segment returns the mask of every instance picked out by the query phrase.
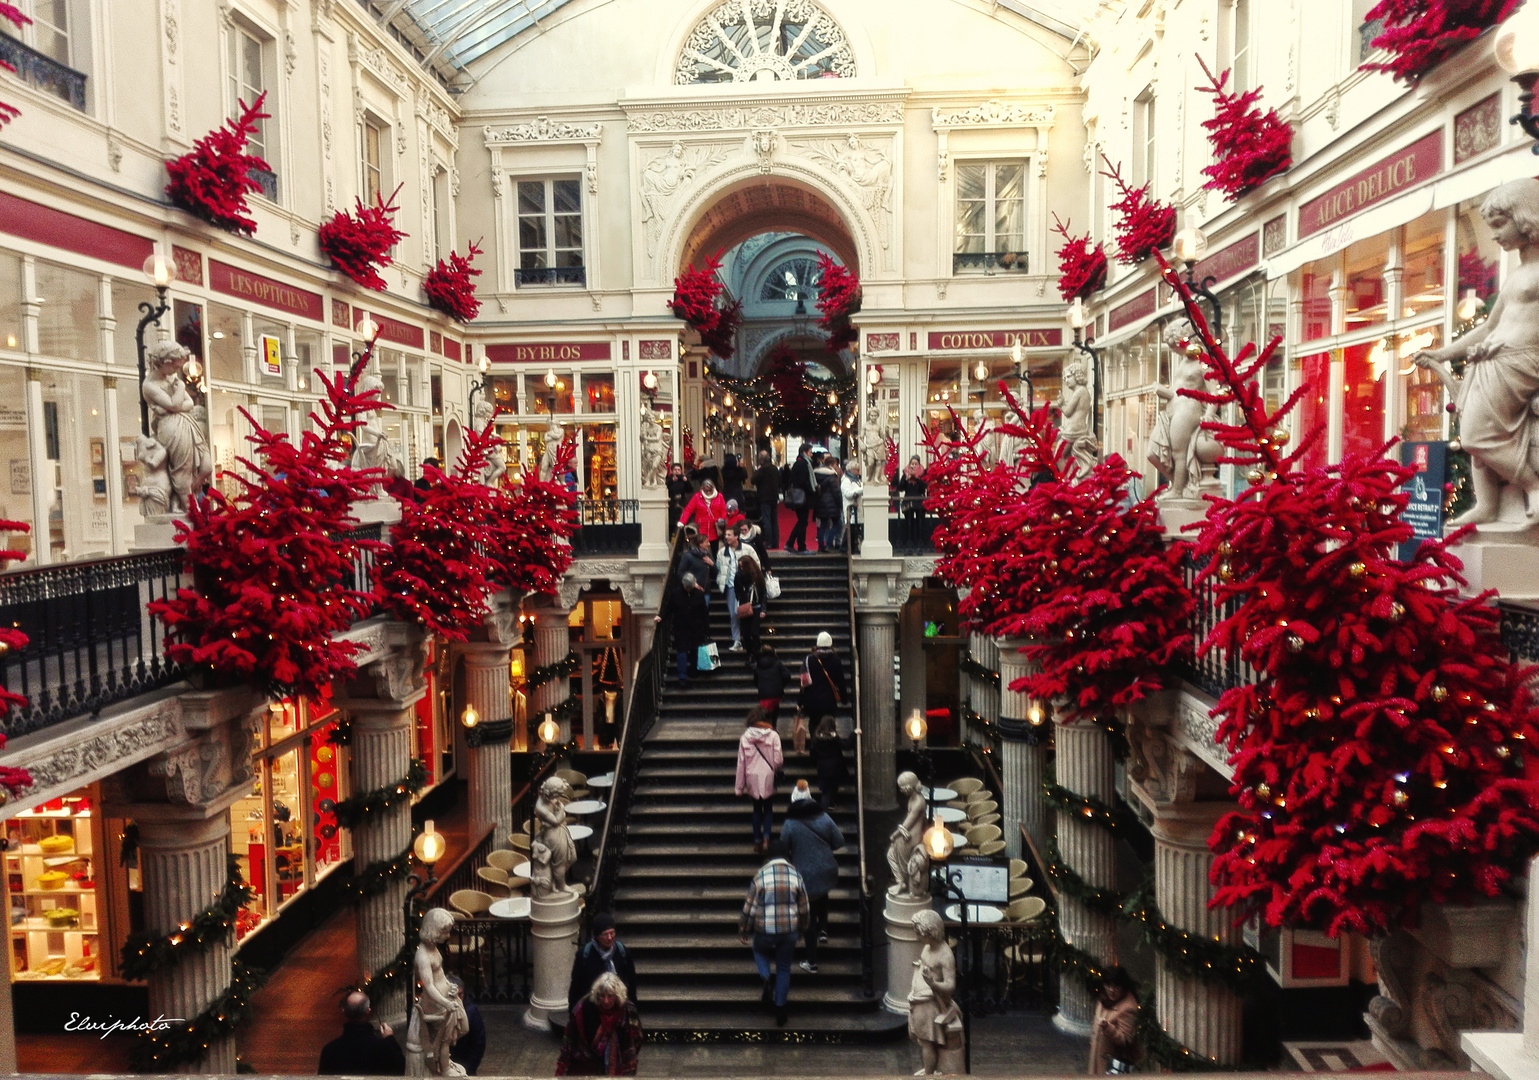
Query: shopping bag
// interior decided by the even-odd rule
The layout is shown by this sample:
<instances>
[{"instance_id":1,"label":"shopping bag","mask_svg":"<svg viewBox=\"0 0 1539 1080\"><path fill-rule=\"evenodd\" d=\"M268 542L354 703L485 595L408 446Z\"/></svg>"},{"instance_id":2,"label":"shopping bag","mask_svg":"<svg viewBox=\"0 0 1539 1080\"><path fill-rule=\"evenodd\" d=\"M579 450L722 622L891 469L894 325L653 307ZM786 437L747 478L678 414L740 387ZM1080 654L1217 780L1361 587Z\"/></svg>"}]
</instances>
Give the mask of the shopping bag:
<instances>
[{"instance_id":1,"label":"shopping bag","mask_svg":"<svg viewBox=\"0 0 1539 1080\"><path fill-rule=\"evenodd\" d=\"M720 664L718 646L713 642L699 647L697 655L697 669L702 672L715 670Z\"/></svg>"},{"instance_id":2,"label":"shopping bag","mask_svg":"<svg viewBox=\"0 0 1539 1080\"><path fill-rule=\"evenodd\" d=\"M781 587L776 577L771 573L765 573L765 595L768 600L773 600L778 599L781 594Z\"/></svg>"}]
</instances>

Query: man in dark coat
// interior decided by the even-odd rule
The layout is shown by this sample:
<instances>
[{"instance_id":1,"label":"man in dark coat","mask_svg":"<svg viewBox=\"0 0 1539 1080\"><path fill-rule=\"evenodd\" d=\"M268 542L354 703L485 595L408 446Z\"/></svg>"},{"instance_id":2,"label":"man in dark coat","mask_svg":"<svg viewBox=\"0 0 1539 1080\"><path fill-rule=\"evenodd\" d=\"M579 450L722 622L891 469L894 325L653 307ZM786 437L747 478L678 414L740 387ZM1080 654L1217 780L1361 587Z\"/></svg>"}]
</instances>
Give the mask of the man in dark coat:
<instances>
[{"instance_id":1,"label":"man in dark coat","mask_svg":"<svg viewBox=\"0 0 1539 1080\"><path fill-rule=\"evenodd\" d=\"M704 589L692 574L685 573L673 590L673 634L677 657L677 674L681 688L688 688L690 670L695 663L699 647L709 641L709 616Z\"/></svg>"},{"instance_id":2,"label":"man in dark coat","mask_svg":"<svg viewBox=\"0 0 1539 1080\"><path fill-rule=\"evenodd\" d=\"M450 1058L465 1069L467 1075L476 1076L486 1048L486 1029L484 1020L476 1004L466 995L463 981L457 976L450 975L447 980L460 991L460 998L466 1013L469 1031L451 1046Z\"/></svg>"},{"instance_id":3,"label":"man in dark coat","mask_svg":"<svg viewBox=\"0 0 1539 1080\"><path fill-rule=\"evenodd\" d=\"M680 577L684 574L692 574L699 583L708 588L710 582L714 582L716 577L715 560L710 554L708 543L710 538L701 535L696 537L687 549L681 554L679 566ZM706 598L707 610L709 606L708 592Z\"/></svg>"},{"instance_id":4,"label":"man in dark coat","mask_svg":"<svg viewBox=\"0 0 1539 1080\"><path fill-rule=\"evenodd\" d=\"M815 731L821 718L834 715L836 708L848 698L841 661L832 648L832 636L826 631L818 634L815 649L804 659L803 670L811 679L801 690L800 705L808 717L811 728Z\"/></svg>"},{"instance_id":5,"label":"man in dark coat","mask_svg":"<svg viewBox=\"0 0 1539 1080\"><path fill-rule=\"evenodd\" d=\"M626 947L618 941L614 917L607 913L601 913L592 920L593 937L576 953L571 973L568 996L569 1010L574 1009L578 1001L590 992L596 979L607 971L617 975L625 985L629 1000L636 1004L637 984L634 963Z\"/></svg>"},{"instance_id":6,"label":"man in dark coat","mask_svg":"<svg viewBox=\"0 0 1539 1080\"><path fill-rule=\"evenodd\" d=\"M789 488L801 491L802 505L792 507L796 520L786 545L786 550L805 553L807 549L806 534L809 520L814 508L816 486L814 481L811 445L803 442L799 455L790 472Z\"/></svg>"},{"instance_id":7,"label":"man in dark coat","mask_svg":"<svg viewBox=\"0 0 1539 1080\"><path fill-rule=\"evenodd\" d=\"M760 525L765 545L771 549L778 548L780 544L779 519L780 477L778 470L771 461L769 452L760 450L758 457L758 466L751 479L758 495L760 511Z\"/></svg>"},{"instance_id":8,"label":"man in dark coat","mask_svg":"<svg viewBox=\"0 0 1539 1080\"><path fill-rule=\"evenodd\" d=\"M355 990L343 1002L344 1023L342 1035L324 1046L320 1059L317 1075L374 1076L404 1076L406 1067L404 1054L389 1025L382 1022L376 1024L369 1021L371 1006L368 996Z\"/></svg>"}]
</instances>

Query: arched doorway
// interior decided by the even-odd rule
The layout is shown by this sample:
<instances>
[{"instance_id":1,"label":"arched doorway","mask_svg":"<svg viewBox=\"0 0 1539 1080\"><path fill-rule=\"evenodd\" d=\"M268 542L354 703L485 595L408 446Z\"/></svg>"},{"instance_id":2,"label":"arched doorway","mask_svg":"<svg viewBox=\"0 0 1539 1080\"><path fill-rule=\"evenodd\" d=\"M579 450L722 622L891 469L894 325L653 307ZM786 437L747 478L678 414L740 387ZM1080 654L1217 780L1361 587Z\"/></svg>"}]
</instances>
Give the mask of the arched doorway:
<instances>
[{"instance_id":1,"label":"arched doorway","mask_svg":"<svg viewBox=\"0 0 1539 1080\"><path fill-rule=\"evenodd\" d=\"M826 246L844 264L859 273L861 250L848 224L848 215L833 200L809 184L785 176L756 176L736 182L717 194L691 218L686 230L675 272L692 265L702 265L718 252L725 251L760 234L799 233Z\"/></svg>"}]
</instances>

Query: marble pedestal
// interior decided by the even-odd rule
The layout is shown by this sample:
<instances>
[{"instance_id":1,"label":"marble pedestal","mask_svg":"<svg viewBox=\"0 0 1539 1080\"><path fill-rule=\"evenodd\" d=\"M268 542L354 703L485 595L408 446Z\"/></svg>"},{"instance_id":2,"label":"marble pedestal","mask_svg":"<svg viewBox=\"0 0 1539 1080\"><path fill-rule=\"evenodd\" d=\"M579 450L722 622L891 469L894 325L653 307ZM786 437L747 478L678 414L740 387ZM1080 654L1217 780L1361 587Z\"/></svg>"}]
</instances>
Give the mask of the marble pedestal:
<instances>
[{"instance_id":1,"label":"marble pedestal","mask_svg":"<svg viewBox=\"0 0 1539 1080\"><path fill-rule=\"evenodd\" d=\"M531 924L533 981L530 1003L524 1014L524 1023L531 1029L548 1032L550 1015L566 1011L569 982L577 945L581 900L575 893L565 893L531 901Z\"/></svg>"},{"instance_id":2,"label":"marble pedestal","mask_svg":"<svg viewBox=\"0 0 1539 1080\"><path fill-rule=\"evenodd\" d=\"M886 895L883 914L889 944L887 989L882 1002L884 1008L906 1016L909 1010L907 998L911 989L914 971L923 947L911 920L916 914L933 906L928 898L916 900L898 896L889 891Z\"/></svg>"},{"instance_id":3,"label":"marble pedestal","mask_svg":"<svg viewBox=\"0 0 1539 1080\"><path fill-rule=\"evenodd\" d=\"M152 515L135 526L133 540L130 546L130 552L135 553L163 550L179 546L176 535L176 523L186 521L185 515L171 515Z\"/></svg>"},{"instance_id":4,"label":"marble pedestal","mask_svg":"<svg viewBox=\"0 0 1539 1080\"><path fill-rule=\"evenodd\" d=\"M639 522L641 526L641 543L636 554L639 561L667 562L670 555L670 548L668 532L668 498L666 488L642 488L639 500Z\"/></svg>"},{"instance_id":5,"label":"marble pedestal","mask_svg":"<svg viewBox=\"0 0 1539 1080\"><path fill-rule=\"evenodd\" d=\"M1483 527L1463 542L1452 546L1449 551L1464 562L1464 573L1470 594L1494 589L1505 599L1522 600L1539 599L1539 545L1530 541L1539 538L1532 533L1501 532L1497 526L1493 528Z\"/></svg>"},{"instance_id":6,"label":"marble pedestal","mask_svg":"<svg viewBox=\"0 0 1539 1080\"><path fill-rule=\"evenodd\" d=\"M1156 500L1162 527L1166 535L1175 538L1190 537L1190 533L1183 532L1184 526L1205 520L1208 506L1204 500L1167 497Z\"/></svg>"}]
</instances>

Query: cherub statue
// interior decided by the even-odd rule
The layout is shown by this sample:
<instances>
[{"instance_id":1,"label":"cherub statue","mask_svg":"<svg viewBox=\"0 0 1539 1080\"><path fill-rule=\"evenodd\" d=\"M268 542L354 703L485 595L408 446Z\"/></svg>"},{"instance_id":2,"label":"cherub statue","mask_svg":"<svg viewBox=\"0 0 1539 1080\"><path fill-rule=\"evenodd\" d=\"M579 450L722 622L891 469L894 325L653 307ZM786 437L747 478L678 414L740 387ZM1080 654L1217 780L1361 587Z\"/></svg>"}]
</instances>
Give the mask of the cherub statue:
<instances>
[{"instance_id":1,"label":"cherub statue","mask_svg":"<svg viewBox=\"0 0 1539 1080\"><path fill-rule=\"evenodd\" d=\"M1170 386L1156 386L1156 394L1165 404L1157 417L1147 444L1146 457L1169 483L1164 498L1199 499L1204 465L1217 461L1217 443L1207 447L1201 425L1207 408L1204 403L1179 391L1202 389L1205 379L1205 366L1202 360L1203 350L1195 329L1188 319L1175 319L1166 325L1163 336L1170 353Z\"/></svg>"},{"instance_id":2,"label":"cherub statue","mask_svg":"<svg viewBox=\"0 0 1539 1080\"><path fill-rule=\"evenodd\" d=\"M533 897L539 899L549 898L556 892L551 873L551 850L538 839L532 839L530 850L530 889Z\"/></svg>"},{"instance_id":3,"label":"cherub statue","mask_svg":"<svg viewBox=\"0 0 1539 1080\"><path fill-rule=\"evenodd\" d=\"M170 514L171 480L166 469L167 451L153 436L139 435L135 444L135 458L144 468L137 491L140 501L141 511L145 517Z\"/></svg>"},{"instance_id":4,"label":"cherub statue","mask_svg":"<svg viewBox=\"0 0 1539 1080\"><path fill-rule=\"evenodd\" d=\"M860 457L863 475L868 478L874 479L882 477L887 455L886 428L882 423L879 406L873 403L866 408L862 422L859 438Z\"/></svg>"},{"instance_id":5,"label":"cherub statue","mask_svg":"<svg viewBox=\"0 0 1539 1080\"><path fill-rule=\"evenodd\" d=\"M918 1044L921 1054L921 1067L914 1076L960 1072L963 1033L960 1010L954 998L957 987L957 971L953 952L947 943L944 923L934 910L925 910L914 914L912 921L917 935L923 943L919 959L914 961L915 970L909 995L909 1038Z\"/></svg>"},{"instance_id":6,"label":"cherub statue","mask_svg":"<svg viewBox=\"0 0 1539 1080\"><path fill-rule=\"evenodd\" d=\"M407 1050L424 1054L424 1060L430 1075L457 1077L466 1075L465 1069L450 1058L450 1048L469 1031L469 1022L459 991L446 976L439 947L447 940L454 921L451 912L442 908L432 908L424 914L413 964L416 981L421 988L407 1033Z\"/></svg>"},{"instance_id":7,"label":"cherub statue","mask_svg":"<svg viewBox=\"0 0 1539 1080\"><path fill-rule=\"evenodd\" d=\"M665 472L666 450L664 434L660 416L653 407L642 408L640 431L641 455L641 487L646 488L656 488L662 486Z\"/></svg>"},{"instance_id":8,"label":"cherub statue","mask_svg":"<svg viewBox=\"0 0 1539 1080\"><path fill-rule=\"evenodd\" d=\"M1459 414L1459 439L1472 460L1471 481L1475 505L1451 522L1455 526L1509 522L1512 531L1528 531L1539 525L1539 380L1539 179L1525 178L1505 182L1490 193L1479 210L1502 249L1520 254L1487 321L1445 347L1418 352L1413 362L1434 372L1447 388ZM1449 362L1463 360L1462 378L1454 375Z\"/></svg>"},{"instance_id":9,"label":"cherub statue","mask_svg":"<svg viewBox=\"0 0 1539 1080\"><path fill-rule=\"evenodd\" d=\"M907 797L907 804L904 818L891 834L887 862L896 882L888 891L901 899L921 900L928 897L928 858L923 848L922 837L927 811L927 802L917 775L909 770L897 776L898 791ZM922 868L913 866L915 854L923 861Z\"/></svg>"},{"instance_id":10,"label":"cherub statue","mask_svg":"<svg viewBox=\"0 0 1539 1080\"><path fill-rule=\"evenodd\" d=\"M565 435L565 427L552 418L546 429L543 452L539 465L539 480L550 481L556 479L554 473L559 449Z\"/></svg>"},{"instance_id":11,"label":"cherub statue","mask_svg":"<svg viewBox=\"0 0 1539 1080\"><path fill-rule=\"evenodd\" d=\"M186 512L191 495L199 493L212 474L212 463L202 424L197 419L197 405L188 391L182 371L191 351L174 341L152 343L146 350L146 375L140 392L148 407L151 432L164 452L163 466L167 474L169 487L168 504L170 514Z\"/></svg>"},{"instance_id":12,"label":"cherub statue","mask_svg":"<svg viewBox=\"0 0 1539 1080\"><path fill-rule=\"evenodd\" d=\"M499 441L492 446L487 455L487 463L481 481L488 486L498 486L507 472L506 456L503 444ZM473 426L477 432L485 431L495 415L495 406L485 395L477 395L473 412Z\"/></svg>"},{"instance_id":13,"label":"cherub statue","mask_svg":"<svg viewBox=\"0 0 1539 1080\"><path fill-rule=\"evenodd\" d=\"M385 431L382 419L382 409L372 409L361 413L362 425L354 431L355 447L350 464L355 470L381 469L388 478L399 478L405 475L404 464ZM360 395L373 391L383 392L384 384L382 378L374 374L366 374L358 380L357 391ZM376 483L370 491L373 498L384 497L384 483Z\"/></svg>"},{"instance_id":14,"label":"cherub statue","mask_svg":"<svg viewBox=\"0 0 1539 1080\"><path fill-rule=\"evenodd\" d=\"M1059 402L1060 416L1060 435L1072 454L1079 467L1079 475L1084 478L1095 465L1099 454L1099 443L1093 432L1092 415L1094 406L1089 389L1085 366L1080 360L1072 360L1065 364L1062 373L1062 390Z\"/></svg>"},{"instance_id":15,"label":"cherub statue","mask_svg":"<svg viewBox=\"0 0 1539 1080\"><path fill-rule=\"evenodd\" d=\"M550 850L550 871L553 893L573 893L566 880L569 869L576 862L576 849L567 826L565 806L572 800L572 789L564 779L552 776L542 783L534 809L534 816L543 826L536 838Z\"/></svg>"}]
</instances>

